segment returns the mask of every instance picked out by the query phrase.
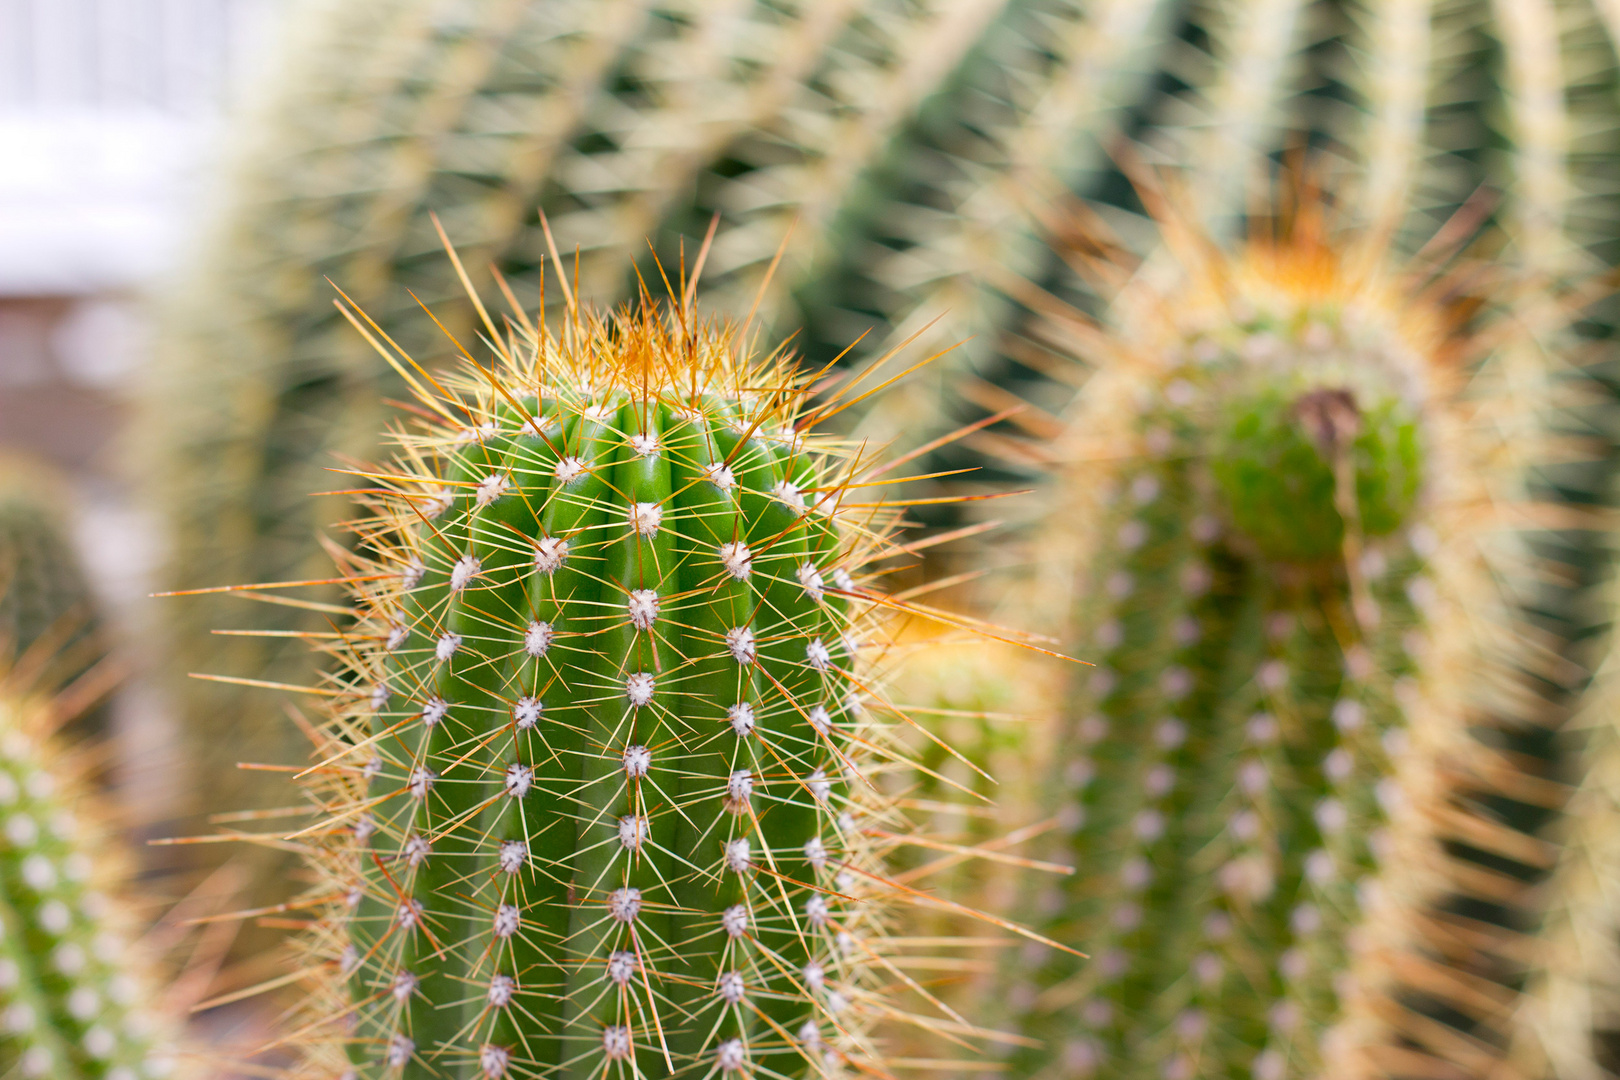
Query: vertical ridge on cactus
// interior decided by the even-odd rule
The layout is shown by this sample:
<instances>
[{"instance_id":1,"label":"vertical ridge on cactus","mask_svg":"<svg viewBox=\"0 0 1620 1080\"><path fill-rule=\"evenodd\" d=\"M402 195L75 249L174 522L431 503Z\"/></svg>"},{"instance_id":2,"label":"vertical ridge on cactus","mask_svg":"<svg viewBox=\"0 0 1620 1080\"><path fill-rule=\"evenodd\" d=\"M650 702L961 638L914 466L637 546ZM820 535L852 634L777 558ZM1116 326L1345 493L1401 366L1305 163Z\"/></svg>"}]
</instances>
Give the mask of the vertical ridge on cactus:
<instances>
[{"instance_id":1,"label":"vertical ridge on cactus","mask_svg":"<svg viewBox=\"0 0 1620 1080\"><path fill-rule=\"evenodd\" d=\"M868 584L875 562L893 553L893 511L871 498L872 462L808 430L830 406L808 406L809 382L779 353L756 359L735 324L698 321L685 302L659 313L644 296L642 306L599 315L572 308L559 325L488 331L495 357L432 376L380 341L359 314L350 314L416 391L419 422L397 431L393 462L357 471L367 512L344 570L359 619L330 649L337 661L318 764L304 775L323 820L301 834L321 875L325 913L307 944L330 974L314 991L312 1063L344 1056L358 1076L822 1075L880 1067L870 1025L897 1012L891 981L913 985L885 958L888 909L903 893L883 876L883 852L905 831L874 779L900 759L886 732L890 712L861 657L886 601Z\"/></svg>"},{"instance_id":2,"label":"vertical ridge on cactus","mask_svg":"<svg viewBox=\"0 0 1620 1080\"><path fill-rule=\"evenodd\" d=\"M1490 1075L1503 1050L1485 1048L1499 1018L1480 1004L1515 993L1448 954L1438 936L1456 898L1501 899L1492 860L1525 860L1529 837L1455 802L1459 776L1489 776L1495 753L1469 730L1544 721L1549 708L1526 679L1535 655L1509 592L1534 566L1512 531L1528 512L1527 470L1541 452L1535 426L1554 398L1544 370L1522 364L1525 340L1468 323L1444 298L1448 284L1412 289L1377 234L1357 242L1336 231L1307 185L1230 252L1211 241L1174 200L1148 189L1167 248L1119 294L1102 326L1073 314L1041 331L1054 348L1065 339L1096 365L1056 452L1063 464L1041 554L1043 597L1073 595L1072 649L1099 658L1098 671L1065 702L1048 796L1060 810L1073 879L1045 885L1033 924L1051 939L1085 944L1094 962L1034 949L1009 997L1024 1033L1046 1042L1013 1058L1026 1076L1232 1077Z\"/></svg>"}]
</instances>

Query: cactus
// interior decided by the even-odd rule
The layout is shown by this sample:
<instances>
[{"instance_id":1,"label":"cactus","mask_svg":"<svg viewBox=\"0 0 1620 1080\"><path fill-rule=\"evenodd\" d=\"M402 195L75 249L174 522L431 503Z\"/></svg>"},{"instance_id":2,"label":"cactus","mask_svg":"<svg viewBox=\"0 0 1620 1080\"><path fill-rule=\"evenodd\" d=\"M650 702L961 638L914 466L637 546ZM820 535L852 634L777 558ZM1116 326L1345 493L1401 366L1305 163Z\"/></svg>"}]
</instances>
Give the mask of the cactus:
<instances>
[{"instance_id":1,"label":"cactus","mask_svg":"<svg viewBox=\"0 0 1620 1080\"><path fill-rule=\"evenodd\" d=\"M888 956L887 909L905 893L883 877L883 854L904 832L875 781L897 755L886 730L893 714L860 659L876 613L894 605L872 587L893 515L866 494L880 469L806 429L835 405L806 410L807 383L780 352L757 361L734 324L698 322L684 303L661 313L644 304L601 316L575 308L559 330L527 327L504 339L488 324L496 358L430 377L385 351L417 393L421 423L396 435L400 450L389 467L362 470L367 508L346 574L358 621L326 642L337 661L317 764L304 777L323 814L301 837L322 880L310 901L325 911L306 946L326 973L311 995L312 1071L345 1057L357 1076L817 1075L877 1067L869 1025L896 1012L897 989L915 985Z\"/></svg>"},{"instance_id":2,"label":"cactus","mask_svg":"<svg viewBox=\"0 0 1620 1080\"><path fill-rule=\"evenodd\" d=\"M1620 982L1615 978L1620 951L1620 849L1620 735L1617 693L1620 689L1620 652L1611 640L1608 656L1598 671L1572 726L1582 742L1583 777L1567 808L1557 871L1548 884L1550 897L1531 967L1530 989L1519 1006L1512 1059L1518 1075L1549 1080L1607 1080L1620 1074L1620 1061L1615 1054L1620 1023ZM1614 611L1611 586L1609 611Z\"/></svg>"},{"instance_id":3,"label":"cactus","mask_svg":"<svg viewBox=\"0 0 1620 1080\"><path fill-rule=\"evenodd\" d=\"M0 648L21 658L38 644L51 671L40 674L43 681L65 683L88 671L105 652L93 594L67 534L60 507L62 479L32 461L0 460ZM73 718L71 729L76 736L105 736L110 712L100 704Z\"/></svg>"},{"instance_id":4,"label":"cactus","mask_svg":"<svg viewBox=\"0 0 1620 1080\"><path fill-rule=\"evenodd\" d=\"M1524 926L1503 925L1502 906L1529 902L1527 880L1546 870L1544 846L1498 816L1536 784L1503 752L1471 737L1471 727L1506 734L1556 715L1530 679L1536 654L1501 582L1525 582L1532 563L1511 535L1540 442L1534 425L1553 400L1544 370L1525 359L1524 337L1467 323L1447 281L1425 292L1391 264L1382 238L1346 241L1308 191L1234 252L1223 252L1176 210L1162 208L1166 252L1115 299L1105 330L1070 321L1046 329L1048 341L1077 331L1095 368L1057 453L1067 462L1052 492L1040 592L1074 596L1070 646L1098 669L1063 699L1048 796L1064 823L1060 851L1078 873L1042 886L1030 921L1044 934L1091 951L1090 963L1032 945L1008 994L1020 1030L1044 1044L1017 1054L1013 1068L1029 1077L1283 1078L1495 1075L1509 1035L1499 1007L1516 993L1511 971L1476 967L1511 952ZM1464 801L1494 786L1495 806Z\"/></svg>"},{"instance_id":5,"label":"cactus","mask_svg":"<svg viewBox=\"0 0 1620 1080\"><path fill-rule=\"evenodd\" d=\"M72 714L75 690L54 698L27 684L21 667L0 677L0 1075L55 1080L154 1080L174 1074L179 1052L176 1018L164 1008L160 984L132 934L140 922L129 901L119 855L98 819L96 796L86 790L86 753L68 750L54 730Z\"/></svg>"},{"instance_id":6,"label":"cactus","mask_svg":"<svg viewBox=\"0 0 1620 1080\"><path fill-rule=\"evenodd\" d=\"M473 314L438 255L427 211L436 211L467 250L471 274L494 262L522 296L532 295L546 247L535 211L549 213L563 255L578 250L582 296L625 296L648 234L666 265L677 265L680 236L699 237L717 212L720 225L706 273L714 300L740 315L748 310L794 219L798 238L760 304L766 323L813 322L815 348L854 337L841 298L817 286L835 254L870 246L847 228L890 152L938 98L955 114L970 109L1009 51L1031 61L1029 91L1089 63L1095 87L1114 87L1116 69L1136 71L1161 35L1163 17L1129 22L1099 42L1085 39L1086 4L993 0L921 4L888 0L793 3L759 0L483 0L314 3L308 19L295 23L271 102L249 118L254 135L231 176L230 204L186 290L170 300L143 416L151 467L143 471L174 540L167 585L176 589L313 577L323 560L314 536L339 518L342 500L306 498L328 487L332 452L369 456L379 424L378 401L407 392L397 380L380 379L331 307L326 278L339 282L393 337L425 362L447 356L443 337L411 297L420 297L457 333L473 325ZM285 760L284 725L254 695L215 683L183 686L203 807L234 795L253 780L230 772L232 762ZM207 636L206 630L262 626L265 612L225 597L173 608L176 671L257 670L273 680L305 681L307 657L286 640ZM1022 94L980 128L1000 140L1037 121ZM937 408L913 398L917 431L938 428ZM1082 122L1102 125L1112 113L1093 104ZM224 714L243 718L225 733L214 720ZM972 70L978 81L958 87L959 72Z\"/></svg>"}]
</instances>

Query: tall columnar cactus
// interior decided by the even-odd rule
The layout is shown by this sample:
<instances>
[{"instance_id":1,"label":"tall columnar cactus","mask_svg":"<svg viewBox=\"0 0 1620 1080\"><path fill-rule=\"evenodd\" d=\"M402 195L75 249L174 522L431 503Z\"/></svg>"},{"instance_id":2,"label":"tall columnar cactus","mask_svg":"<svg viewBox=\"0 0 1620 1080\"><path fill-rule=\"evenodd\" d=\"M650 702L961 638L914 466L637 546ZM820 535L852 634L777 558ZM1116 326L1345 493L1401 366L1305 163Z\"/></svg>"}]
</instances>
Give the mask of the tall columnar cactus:
<instances>
[{"instance_id":1,"label":"tall columnar cactus","mask_svg":"<svg viewBox=\"0 0 1620 1080\"><path fill-rule=\"evenodd\" d=\"M815 1075L875 1067L867 1026L895 1010L893 988L911 983L887 958L885 901L901 894L883 875L881 854L902 831L874 778L895 755L884 730L892 714L860 663L876 601L871 560L891 550L871 462L807 432L806 384L779 355L756 361L735 326L644 306L607 316L573 312L559 330L522 330L449 376L420 374L395 355L426 419L396 437L401 449L389 466L364 470L369 508L347 576L358 621L339 635L321 761L306 777L325 814L303 836L324 879L316 896L330 906L310 947L329 964L312 1029L332 1035L315 1059L341 1045L359 1076Z\"/></svg>"},{"instance_id":2,"label":"tall columnar cactus","mask_svg":"<svg viewBox=\"0 0 1620 1080\"><path fill-rule=\"evenodd\" d=\"M139 920L123 890L118 856L97 816L96 796L84 790L85 753L68 750L52 734L69 702L23 687L20 677L0 678L0 1076L49 1080L157 1080L178 1073L176 1018L165 1011L160 984L133 938Z\"/></svg>"},{"instance_id":3,"label":"tall columnar cactus","mask_svg":"<svg viewBox=\"0 0 1620 1080\"><path fill-rule=\"evenodd\" d=\"M1521 762L1471 737L1470 728L1507 732L1554 715L1528 684L1537 661L1501 583L1526 579L1511 527L1526 504L1524 467L1538 455L1535 420L1551 403L1543 368L1501 324L1483 335L1449 279L1423 290L1389 264L1380 240L1350 245L1333 235L1309 197L1279 226L1226 256L1177 216L1166 218L1167 254L1118 297L1105 334L1082 328L1084 348L1097 363L1064 441L1042 591L1073 596L1072 649L1098 665L1064 700L1047 800L1061 810L1061 853L1078 872L1043 886L1032 918L1043 933L1090 951L1091 962L1034 948L1008 994L1022 1031L1045 1042L1016 1058L1025 1075L1282 1080L1308 1077L1495 1076L1508 1036L1501 1010L1518 988L1501 961L1524 949L1523 929L1499 917L1546 867L1545 847L1498 816L1535 786ZM1077 329L1073 320L1050 329L1053 342Z\"/></svg>"}]
</instances>

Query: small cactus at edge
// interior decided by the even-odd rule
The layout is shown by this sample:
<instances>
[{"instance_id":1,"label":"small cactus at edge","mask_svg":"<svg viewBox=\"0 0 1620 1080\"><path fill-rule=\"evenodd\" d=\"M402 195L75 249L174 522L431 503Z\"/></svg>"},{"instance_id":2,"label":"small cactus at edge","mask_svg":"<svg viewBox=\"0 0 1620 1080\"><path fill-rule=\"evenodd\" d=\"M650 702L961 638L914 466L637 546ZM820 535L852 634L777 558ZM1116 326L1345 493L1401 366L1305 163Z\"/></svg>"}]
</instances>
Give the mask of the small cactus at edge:
<instances>
[{"instance_id":1,"label":"small cactus at edge","mask_svg":"<svg viewBox=\"0 0 1620 1080\"><path fill-rule=\"evenodd\" d=\"M157 1080L175 1072L174 1020L162 1011L156 981L145 968L130 933L138 921L118 896L105 837L88 811L81 766L45 732L58 720L54 700L0 679L0 1076L49 1080Z\"/></svg>"},{"instance_id":2,"label":"small cactus at edge","mask_svg":"<svg viewBox=\"0 0 1620 1080\"><path fill-rule=\"evenodd\" d=\"M861 674L871 559L885 555L892 516L860 488L870 463L808 433L807 386L780 354L753 360L734 325L693 323L684 304L660 314L643 305L603 316L574 311L559 332L529 327L496 342L497 359L431 379L390 358L416 387L425 422L400 434L393 465L374 471L349 577L360 620L333 651L341 663L318 766L306 779L326 813L314 857L332 905L308 944L334 975L312 998L356 1076L817 1076L868 1067L870 1020L895 1011L870 971L884 953L883 837L897 835L872 777L890 761L880 693Z\"/></svg>"}]
</instances>

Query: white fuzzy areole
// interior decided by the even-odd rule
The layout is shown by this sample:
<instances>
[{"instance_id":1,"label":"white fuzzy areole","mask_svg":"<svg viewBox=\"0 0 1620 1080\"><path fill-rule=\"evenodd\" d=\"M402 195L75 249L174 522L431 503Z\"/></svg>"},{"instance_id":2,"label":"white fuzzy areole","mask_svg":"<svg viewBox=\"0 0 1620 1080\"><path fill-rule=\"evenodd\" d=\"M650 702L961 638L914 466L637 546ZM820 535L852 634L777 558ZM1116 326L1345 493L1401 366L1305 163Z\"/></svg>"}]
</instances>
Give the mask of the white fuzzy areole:
<instances>
[{"instance_id":1,"label":"white fuzzy areole","mask_svg":"<svg viewBox=\"0 0 1620 1080\"><path fill-rule=\"evenodd\" d=\"M537 658L543 657L548 651L555 639L555 630L551 623L536 620L531 622L525 631L524 648L528 655Z\"/></svg>"},{"instance_id":2,"label":"white fuzzy areole","mask_svg":"<svg viewBox=\"0 0 1620 1080\"><path fill-rule=\"evenodd\" d=\"M511 798L520 799L526 796L532 787L534 779L534 771L531 766L521 763L513 763L506 769L503 782L506 793Z\"/></svg>"},{"instance_id":3,"label":"white fuzzy areole","mask_svg":"<svg viewBox=\"0 0 1620 1080\"><path fill-rule=\"evenodd\" d=\"M496 937L502 939L508 939L515 935L521 927L521 911L516 905L508 904L501 904L496 909L493 920L493 931Z\"/></svg>"},{"instance_id":4,"label":"white fuzzy areole","mask_svg":"<svg viewBox=\"0 0 1620 1080\"><path fill-rule=\"evenodd\" d=\"M727 719L733 730L738 737L745 737L752 733L756 724L755 714L753 708L749 703L740 702L728 707Z\"/></svg>"},{"instance_id":5,"label":"white fuzzy areole","mask_svg":"<svg viewBox=\"0 0 1620 1080\"><path fill-rule=\"evenodd\" d=\"M607 972L611 981L622 987L630 985L639 969L639 959L635 953L621 950L610 954L607 965Z\"/></svg>"},{"instance_id":6,"label":"white fuzzy areole","mask_svg":"<svg viewBox=\"0 0 1620 1080\"><path fill-rule=\"evenodd\" d=\"M443 697L433 696L424 703L422 718L424 725L430 728L440 722L447 714L450 705Z\"/></svg>"},{"instance_id":7,"label":"white fuzzy areole","mask_svg":"<svg viewBox=\"0 0 1620 1080\"><path fill-rule=\"evenodd\" d=\"M628 526L633 533L644 538L650 538L658 534L663 520L664 510L661 504L653 502L636 502L627 507L626 513Z\"/></svg>"},{"instance_id":8,"label":"white fuzzy areole","mask_svg":"<svg viewBox=\"0 0 1620 1080\"><path fill-rule=\"evenodd\" d=\"M396 1034L390 1038L386 1052L386 1064L393 1069L402 1069L408 1064L414 1053L415 1047L414 1041L403 1035Z\"/></svg>"},{"instance_id":9,"label":"white fuzzy areole","mask_svg":"<svg viewBox=\"0 0 1620 1080\"><path fill-rule=\"evenodd\" d=\"M655 679L651 673L640 672L631 675L626 679L625 690L627 699L632 707L640 708L650 704L654 697L655 685Z\"/></svg>"},{"instance_id":10,"label":"white fuzzy areole","mask_svg":"<svg viewBox=\"0 0 1620 1080\"><path fill-rule=\"evenodd\" d=\"M603 1029L602 1046L605 1057L610 1060L626 1060L632 1055L632 1044L629 1028L624 1026L610 1026Z\"/></svg>"},{"instance_id":11,"label":"white fuzzy areole","mask_svg":"<svg viewBox=\"0 0 1620 1080\"><path fill-rule=\"evenodd\" d=\"M510 482L509 474L502 473L495 473L488 476L478 484L475 494L475 502L477 506L482 507L500 499L507 492Z\"/></svg>"},{"instance_id":12,"label":"white fuzzy areole","mask_svg":"<svg viewBox=\"0 0 1620 1080\"><path fill-rule=\"evenodd\" d=\"M733 1005L740 1004L746 995L746 987L743 977L739 971L729 971L721 974L717 982L717 994L723 1001Z\"/></svg>"},{"instance_id":13,"label":"white fuzzy areole","mask_svg":"<svg viewBox=\"0 0 1620 1080\"><path fill-rule=\"evenodd\" d=\"M645 842L649 828L648 818L632 814L619 818L617 825L621 847L630 851L639 851Z\"/></svg>"},{"instance_id":14,"label":"white fuzzy areole","mask_svg":"<svg viewBox=\"0 0 1620 1080\"><path fill-rule=\"evenodd\" d=\"M660 600L655 590L647 589L632 590L627 599L626 608L628 616L633 626L640 631L650 631L660 613Z\"/></svg>"},{"instance_id":15,"label":"white fuzzy areole","mask_svg":"<svg viewBox=\"0 0 1620 1080\"><path fill-rule=\"evenodd\" d=\"M801 565L796 572L797 579L810 599L818 603L824 600L824 580L821 574L813 564L807 562Z\"/></svg>"},{"instance_id":16,"label":"white fuzzy areole","mask_svg":"<svg viewBox=\"0 0 1620 1080\"><path fill-rule=\"evenodd\" d=\"M729 937L734 939L739 938L745 934L749 927L749 913L746 905L738 904L727 907L722 914L721 920L722 926Z\"/></svg>"},{"instance_id":17,"label":"white fuzzy areole","mask_svg":"<svg viewBox=\"0 0 1620 1080\"><path fill-rule=\"evenodd\" d=\"M537 542L533 560L536 570L541 573L552 574L564 564L569 554L569 544L565 539L558 537L545 537Z\"/></svg>"},{"instance_id":18,"label":"white fuzzy areole","mask_svg":"<svg viewBox=\"0 0 1620 1080\"><path fill-rule=\"evenodd\" d=\"M480 1048L479 1061L480 1072L488 1080L500 1080L508 1074L510 1054L506 1048L493 1044L485 1044Z\"/></svg>"},{"instance_id":19,"label":"white fuzzy areole","mask_svg":"<svg viewBox=\"0 0 1620 1080\"><path fill-rule=\"evenodd\" d=\"M460 649L463 640L461 636L453 633L446 632L438 638L435 644L435 656L437 661L441 663L447 662Z\"/></svg>"},{"instance_id":20,"label":"white fuzzy areole","mask_svg":"<svg viewBox=\"0 0 1620 1080\"><path fill-rule=\"evenodd\" d=\"M748 812L754 788L754 782L750 770L734 770L728 778L724 803L727 810L734 814L740 815Z\"/></svg>"},{"instance_id":21,"label":"white fuzzy areole","mask_svg":"<svg viewBox=\"0 0 1620 1080\"><path fill-rule=\"evenodd\" d=\"M392 696L391 687L385 682L377 682L370 691L369 702L372 711L379 712L386 708Z\"/></svg>"},{"instance_id":22,"label":"white fuzzy areole","mask_svg":"<svg viewBox=\"0 0 1620 1080\"><path fill-rule=\"evenodd\" d=\"M419 585L425 573L425 563L418 557L414 556L401 572L402 587L408 591Z\"/></svg>"},{"instance_id":23,"label":"white fuzzy areole","mask_svg":"<svg viewBox=\"0 0 1620 1080\"><path fill-rule=\"evenodd\" d=\"M646 776L650 770L652 759L651 751L647 747L639 745L635 745L626 748L622 757L622 766L627 776L631 779L639 779Z\"/></svg>"},{"instance_id":24,"label":"white fuzzy areole","mask_svg":"<svg viewBox=\"0 0 1620 1080\"><path fill-rule=\"evenodd\" d=\"M384 649L388 652L393 652L403 645L409 635L409 627L405 624L396 622L390 625L389 629L384 641Z\"/></svg>"},{"instance_id":25,"label":"white fuzzy areole","mask_svg":"<svg viewBox=\"0 0 1620 1080\"><path fill-rule=\"evenodd\" d=\"M827 925L830 918L830 909L827 901L822 895L813 895L806 900L805 911L807 919L813 928L823 928Z\"/></svg>"},{"instance_id":26,"label":"white fuzzy areole","mask_svg":"<svg viewBox=\"0 0 1620 1080\"><path fill-rule=\"evenodd\" d=\"M819 992L825 984L825 969L819 962L811 961L802 968L802 978L808 988L813 992Z\"/></svg>"},{"instance_id":27,"label":"white fuzzy areole","mask_svg":"<svg viewBox=\"0 0 1620 1080\"><path fill-rule=\"evenodd\" d=\"M806 660L816 671L827 672L831 666L831 654L825 643L818 637L808 642L806 646Z\"/></svg>"},{"instance_id":28,"label":"white fuzzy areole","mask_svg":"<svg viewBox=\"0 0 1620 1080\"><path fill-rule=\"evenodd\" d=\"M422 903L412 898L407 897L398 904L395 914L395 923L400 929L408 931L418 925L424 912Z\"/></svg>"},{"instance_id":29,"label":"white fuzzy areole","mask_svg":"<svg viewBox=\"0 0 1620 1080\"><path fill-rule=\"evenodd\" d=\"M432 770L424 767L414 768L409 777L407 786L410 796L418 801L426 799L439 775Z\"/></svg>"},{"instance_id":30,"label":"white fuzzy areole","mask_svg":"<svg viewBox=\"0 0 1620 1080\"><path fill-rule=\"evenodd\" d=\"M821 735L827 735L831 728L831 719L827 709L823 706L818 705L809 710L808 720L812 727Z\"/></svg>"},{"instance_id":31,"label":"white fuzzy areole","mask_svg":"<svg viewBox=\"0 0 1620 1080\"><path fill-rule=\"evenodd\" d=\"M574 456L568 456L560 459L554 467L553 472L554 476L560 485L566 486L580 478L587 470L587 465L581 458Z\"/></svg>"},{"instance_id":32,"label":"white fuzzy areole","mask_svg":"<svg viewBox=\"0 0 1620 1080\"><path fill-rule=\"evenodd\" d=\"M757 656L757 647L755 637L751 629L747 627L736 627L727 631L725 638L727 648L734 660L740 664L746 665L754 662Z\"/></svg>"},{"instance_id":33,"label":"white fuzzy areole","mask_svg":"<svg viewBox=\"0 0 1620 1080\"><path fill-rule=\"evenodd\" d=\"M420 511L423 517L428 520L435 520L452 506L454 499L454 494L450 489L439 487L426 492L427 496L420 504Z\"/></svg>"},{"instance_id":34,"label":"white fuzzy areole","mask_svg":"<svg viewBox=\"0 0 1620 1080\"><path fill-rule=\"evenodd\" d=\"M735 476L732 469L722 462L712 462L701 470L705 479L723 493L729 493L736 483Z\"/></svg>"},{"instance_id":35,"label":"white fuzzy areole","mask_svg":"<svg viewBox=\"0 0 1620 1080\"><path fill-rule=\"evenodd\" d=\"M797 1034L798 1039L805 1048L812 1051L821 1050L824 1046L824 1041L819 1025L813 1020L809 1020L802 1025Z\"/></svg>"},{"instance_id":36,"label":"white fuzzy areole","mask_svg":"<svg viewBox=\"0 0 1620 1080\"><path fill-rule=\"evenodd\" d=\"M659 440L657 435L652 433L639 433L629 436L629 444L639 457L649 457L657 455L661 449Z\"/></svg>"},{"instance_id":37,"label":"white fuzzy areole","mask_svg":"<svg viewBox=\"0 0 1620 1080\"><path fill-rule=\"evenodd\" d=\"M787 480L781 480L773 487L771 493L776 500L789 508L802 513L806 507L806 502L800 487Z\"/></svg>"},{"instance_id":38,"label":"white fuzzy areole","mask_svg":"<svg viewBox=\"0 0 1620 1080\"><path fill-rule=\"evenodd\" d=\"M825 869L827 862L827 848L820 837L814 837L805 843L803 851L807 860L815 870Z\"/></svg>"},{"instance_id":39,"label":"white fuzzy areole","mask_svg":"<svg viewBox=\"0 0 1620 1080\"><path fill-rule=\"evenodd\" d=\"M853 592L856 587L855 581L849 571L842 567L833 569L832 576L835 589L845 592Z\"/></svg>"},{"instance_id":40,"label":"white fuzzy areole","mask_svg":"<svg viewBox=\"0 0 1620 1080\"><path fill-rule=\"evenodd\" d=\"M506 1008L511 1002L517 989L517 982L512 976L497 974L492 977L486 993L486 1000L493 1008Z\"/></svg>"},{"instance_id":41,"label":"white fuzzy areole","mask_svg":"<svg viewBox=\"0 0 1620 1080\"><path fill-rule=\"evenodd\" d=\"M633 922L638 918L642 904L642 895L639 889L631 887L621 887L610 894L608 901L608 912L614 920L628 924Z\"/></svg>"},{"instance_id":42,"label":"white fuzzy areole","mask_svg":"<svg viewBox=\"0 0 1620 1080\"><path fill-rule=\"evenodd\" d=\"M813 796L818 802L826 803L829 797L831 789L831 783L828 779L824 770L819 768L807 778L807 786Z\"/></svg>"},{"instance_id":43,"label":"white fuzzy areole","mask_svg":"<svg viewBox=\"0 0 1620 1080\"><path fill-rule=\"evenodd\" d=\"M736 873L742 874L751 869L751 844L747 838L738 838L727 842L724 849L724 857L727 867Z\"/></svg>"},{"instance_id":44,"label":"white fuzzy areole","mask_svg":"<svg viewBox=\"0 0 1620 1080\"><path fill-rule=\"evenodd\" d=\"M432 850L429 841L419 834L413 833L407 839L402 848L402 854L409 866L414 869L426 861Z\"/></svg>"},{"instance_id":45,"label":"white fuzzy areole","mask_svg":"<svg viewBox=\"0 0 1620 1080\"><path fill-rule=\"evenodd\" d=\"M737 581L747 581L751 575L752 563L752 553L744 542L739 541L721 544L718 551L720 561L729 575Z\"/></svg>"},{"instance_id":46,"label":"white fuzzy areole","mask_svg":"<svg viewBox=\"0 0 1620 1080\"><path fill-rule=\"evenodd\" d=\"M420 981L415 974L407 970L402 970L396 973L390 987L390 992L397 1003L404 1004L416 991Z\"/></svg>"},{"instance_id":47,"label":"white fuzzy areole","mask_svg":"<svg viewBox=\"0 0 1620 1080\"><path fill-rule=\"evenodd\" d=\"M501 844L498 853L498 863L501 870L509 875L515 874L526 864L528 857L528 847L525 841L519 840L509 840Z\"/></svg>"},{"instance_id":48,"label":"white fuzzy areole","mask_svg":"<svg viewBox=\"0 0 1620 1080\"><path fill-rule=\"evenodd\" d=\"M512 715L517 729L526 730L534 727L543 716L544 707L542 703L537 697L527 696L521 698L512 706Z\"/></svg>"},{"instance_id":49,"label":"white fuzzy areole","mask_svg":"<svg viewBox=\"0 0 1620 1080\"><path fill-rule=\"evenodd\" d=\"M717 1066L722 1073L730 1073L742 1071L746 1067L747 1061L746 1051L740 1039L730 1039L720 1044L716 1051L715 1058Z\"/></svg>"},{"instance_id":50,"label":"white fuzzy areole","mask_svg":"<svg viewBox=\"0 0 1620 1080\"><path fill-rule=\"evenodd\" d=\"M462 557L456 561L452 568L449 584L452 591L460 591L466 587L468 583L480 576L482 572L481 560L470 554Z\"/></svg>"}]
</instances>

